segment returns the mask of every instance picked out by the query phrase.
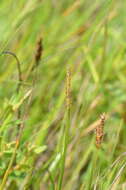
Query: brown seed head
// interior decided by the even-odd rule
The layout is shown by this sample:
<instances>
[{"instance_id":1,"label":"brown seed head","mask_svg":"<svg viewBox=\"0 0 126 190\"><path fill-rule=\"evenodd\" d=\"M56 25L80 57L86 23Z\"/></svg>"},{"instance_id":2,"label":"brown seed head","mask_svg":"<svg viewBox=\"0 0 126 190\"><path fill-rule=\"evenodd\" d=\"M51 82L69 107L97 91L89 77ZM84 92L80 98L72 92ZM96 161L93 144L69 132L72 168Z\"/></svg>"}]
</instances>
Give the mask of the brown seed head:
<instances>
[{"instance_id":1,"label":"brown seed head","mask_svg":"<svg viewBox=\"0 0 126 190\"><path fill-rule=\"evenodd\" d=\"M37 43L36 51L35 58L35 67L38 66L39 62L41 59L43 51L42 38L40 37Z\"/></svg>"}]
</instances>

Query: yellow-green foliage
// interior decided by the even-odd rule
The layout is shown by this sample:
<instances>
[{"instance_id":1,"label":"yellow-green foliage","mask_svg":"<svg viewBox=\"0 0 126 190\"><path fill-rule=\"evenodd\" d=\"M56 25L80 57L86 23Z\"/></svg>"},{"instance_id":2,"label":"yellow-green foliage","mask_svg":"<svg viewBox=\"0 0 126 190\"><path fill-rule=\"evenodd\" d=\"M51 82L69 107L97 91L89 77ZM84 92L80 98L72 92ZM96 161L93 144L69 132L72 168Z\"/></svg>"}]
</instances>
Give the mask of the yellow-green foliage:
<instances>
[{"instance_id":1,"label":"yellow-green foliage","mask_svg":"<svg viewBox=\"0 0 126 190\"><path fill-rule=\"evenodd\" d=\"M126 18L126 1L106 0L1 0L0 3L0 190L31 190L122 190L126 190L126 185L125 181L126 175L126 152L126 62L126 26L125 22ZM106 120L104 124L104 132L102 131L102 142L99 140L100 148L96 147L95 139L100 140L98 136L99 132L95 138L95 129L99 123L100 115L106 113Z\"/></svg>"}]
</instances>

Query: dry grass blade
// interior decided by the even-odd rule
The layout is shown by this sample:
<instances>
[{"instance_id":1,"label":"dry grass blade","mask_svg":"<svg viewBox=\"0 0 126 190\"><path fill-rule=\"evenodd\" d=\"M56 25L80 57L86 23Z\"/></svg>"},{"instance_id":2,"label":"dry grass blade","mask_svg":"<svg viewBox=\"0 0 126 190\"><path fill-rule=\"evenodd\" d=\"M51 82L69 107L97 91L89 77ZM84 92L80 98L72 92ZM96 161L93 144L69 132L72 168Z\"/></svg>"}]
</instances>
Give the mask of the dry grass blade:
<instances>
[{"instance_id":1,"label":"dry grass blade","mask_svg":"<svg viewBox=\"0 0 126 190\"><path fill-rule=\"evenodd\" d=\"M63 16L67 16L77 9L80 5L80 0L75 1L69 8L68 8L63 12Z\"/></svg>"},{"instance_id":2,"label":"dry grass blade","mask_svg":"<svg viewBox=\"0 0 126 190\"><path fill-rule=\"evenodd\" d=\"M123 165L118 172L115 178L110 186L109 190L116 190L115 186L116 184L116 183L120 182L118 181L123 171L126 166L126 163L124 164Z\"/></svg>"}]
</instances>

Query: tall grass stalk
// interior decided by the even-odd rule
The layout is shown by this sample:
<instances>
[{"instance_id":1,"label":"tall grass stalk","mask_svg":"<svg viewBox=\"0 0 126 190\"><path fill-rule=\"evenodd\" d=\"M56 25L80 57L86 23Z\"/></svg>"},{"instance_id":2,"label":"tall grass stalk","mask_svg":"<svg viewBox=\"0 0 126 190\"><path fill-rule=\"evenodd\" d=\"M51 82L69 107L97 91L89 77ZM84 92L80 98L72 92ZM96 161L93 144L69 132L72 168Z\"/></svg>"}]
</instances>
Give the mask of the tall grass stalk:
<instances>
[{"instance_id":1,"label":"tall grass stalk","mask_svg":"<svg viewBox=\"0 0 126 190\"><path fill-rule=\"evenodd\" d=\"M61 166L60 171L61 169L58 183L58 190L61 190L62 188L63 178L65 169L65 165L67 154L67 150L69 142L69 131L71 123L70 121L70 117L71 113L70 115L71 101L71 73L70 68L67 69L66 80L66 118L65 116L66 121L65 128L63 136L63 144L62 151Z\"/></svg>"}]
</instances>

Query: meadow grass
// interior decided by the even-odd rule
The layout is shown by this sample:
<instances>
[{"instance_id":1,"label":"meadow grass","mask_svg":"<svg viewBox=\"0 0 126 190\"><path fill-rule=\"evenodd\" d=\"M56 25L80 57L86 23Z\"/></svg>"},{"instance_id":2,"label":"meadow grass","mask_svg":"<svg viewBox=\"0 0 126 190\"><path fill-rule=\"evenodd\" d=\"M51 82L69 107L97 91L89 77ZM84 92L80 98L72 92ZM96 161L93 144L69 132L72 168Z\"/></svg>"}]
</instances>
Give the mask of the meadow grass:
<instances>
[{"instance_id":1,"label":"meadow grass","mask_svg":"<svg viewBox=\"0 0 126 190\"><path fill-rule=\"evenodd\" d=\"M90 190L126 190L126 133L126 67L125 42L126 32L125 18L126 2L111 0L39 0L20 0L16 1L10 0L1 0L0 3L0 68L0 190Z\"/></svg>"}]
</instances>

